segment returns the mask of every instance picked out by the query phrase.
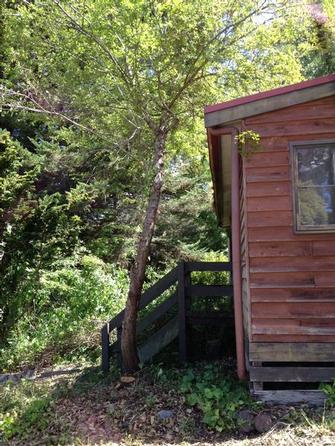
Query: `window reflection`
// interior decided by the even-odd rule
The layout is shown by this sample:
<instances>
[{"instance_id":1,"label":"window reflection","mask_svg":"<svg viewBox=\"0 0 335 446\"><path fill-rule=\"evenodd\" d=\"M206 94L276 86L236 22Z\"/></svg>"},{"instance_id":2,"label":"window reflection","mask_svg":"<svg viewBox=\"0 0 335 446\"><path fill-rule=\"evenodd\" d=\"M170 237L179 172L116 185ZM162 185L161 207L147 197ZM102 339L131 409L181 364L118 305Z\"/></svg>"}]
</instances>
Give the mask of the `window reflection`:
<instances>
[{"instance_id":1,"label":"window reflection","mask_svg":"<svg viewBox=\"0 0 335 446\"><path fill-rule=\"evenodd\" d=\"M335 143L324 143L320 144L311 144L295 147L297 174L296 182L297 184L297 210L298 226L302 227L310 227L313 229L320 227L327 229L327 225L335 225Z\"/></svg>"}]
</instances>

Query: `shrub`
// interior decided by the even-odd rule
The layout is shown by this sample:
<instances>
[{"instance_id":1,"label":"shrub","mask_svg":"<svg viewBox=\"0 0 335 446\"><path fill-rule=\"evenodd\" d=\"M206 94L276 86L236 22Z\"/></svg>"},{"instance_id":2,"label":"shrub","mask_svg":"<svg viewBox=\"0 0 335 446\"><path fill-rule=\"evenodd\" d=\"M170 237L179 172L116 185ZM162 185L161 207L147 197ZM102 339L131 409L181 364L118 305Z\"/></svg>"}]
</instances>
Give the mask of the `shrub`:
<instances>
[{"instance_id":1,"label":"shrub","mask_svg":"<svg viewBox=\"0 0 335 446\"><path fill-rule=\"evenodd\" d=\"M328 384L322 384L320 387L327 396L327 404L333 407L334 405L335 407L335 378L332 383Z\"/></svg>"},{"instance_id":2,"label":"shrub","mask_svg":"<svg viewBox=\"0 0 335 446\"><path fill-rule=\"evenodd\" d=\"M204 369L196 372L190 368L183 378L180 390L186 394L186 400L187 404L197 407L203 414L203 421L211 428L220 432L234 429L237 425L237 413L242 407L253 404L251 398L243 383L237 381L231 377L227 376L227 371L222 370L218 364L211 364L204 367Z\"/></svg>"},{"instance_id":3,"label":"shrub","mask_svg":"<svg viewBox=\"0 0 335 446\"><path fill-rule=\"evenodd\" d=\"M52 402L52 398L50 390L47 385L40 385L23 379L19 384L11 382L4 384L0 390L0 443L2 438L9 439L15 436L22 438L28 436L33 427L43 431L47 427L49 414L48 409Z\"/></svg>"},{"instance_id":4,"label":"shrub","mask_svg":"<svg viewBox=\"0 0 335 446\"><path fill-rule=\"evenodd\" d=\"M41 269L36 276L36 271L27 271L26 279L16 296L16 300L24 302L30 302L30 308L21 312L17 321L8 334L6 344L0 351L0 368L5 369L12 369L18 366L31 365L47 353L48 361L56 359L58 355L68 355L73 358L89 351L97 352L99 329L102 322L111 317L121 310L125 301L128 284L127 272L112 265L108 265L96 257L82 252L77 252L74 256L54 262L50 270Z\"/></svg>"}]
</instances>

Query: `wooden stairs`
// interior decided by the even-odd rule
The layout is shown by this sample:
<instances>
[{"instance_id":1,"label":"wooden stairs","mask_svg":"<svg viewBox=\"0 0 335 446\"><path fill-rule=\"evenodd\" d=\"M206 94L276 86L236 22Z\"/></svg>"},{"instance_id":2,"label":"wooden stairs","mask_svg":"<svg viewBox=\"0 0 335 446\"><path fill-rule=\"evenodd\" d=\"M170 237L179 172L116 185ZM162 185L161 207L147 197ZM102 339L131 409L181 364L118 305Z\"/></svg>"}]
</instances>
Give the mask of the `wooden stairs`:
<instances>
[{"instance_id":1,"label":"wooden stairs","mask_svg":"<svg viewBox=\"0 0 335 446\"><path fill-rule=\"evenodd\" d=\"M139 308L140 316L137 324L138 352L139 360L143 363L148 361L174 340L178 337L179 353L180 362L188 361L189 327L193 325L212 326L221 326L225 324L233 325L233 316L232 311L200 311L196 304L201 300L210 301L220 298L230 300L230 308L232 309L233 288L231 284L231 263L227 262L182 262L142 294ZM102 360L102 370L108 372L111 358L115 352L120 359L120 344L122 332L122 325L124 314L124 309L101 328ZM220 279L225 283L217 285L199 283L199 273L211 273L213 272L222 273ZM115 331L114 338L114 343L112 336Z\"/></svg>"}]
</instances>

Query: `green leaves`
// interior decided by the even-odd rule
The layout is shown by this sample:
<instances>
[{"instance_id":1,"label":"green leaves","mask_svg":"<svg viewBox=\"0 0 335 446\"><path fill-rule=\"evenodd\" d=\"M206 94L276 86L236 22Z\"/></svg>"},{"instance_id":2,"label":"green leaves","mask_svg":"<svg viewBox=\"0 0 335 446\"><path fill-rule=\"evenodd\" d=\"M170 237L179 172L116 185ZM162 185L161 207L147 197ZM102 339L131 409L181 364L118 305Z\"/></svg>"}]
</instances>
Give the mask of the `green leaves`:
<instances>
[{"instance_id":1,"label":"green leaves","mask_svg":"<svg viewBox=\"0 0 335 446\"><path fill-rule=\"evenodd\" d=\"M192 369L187 371L182 380L181 391L186 394L186 400L189 405L195 406L203 412L203 420L209 427L221 432L234 429L237 424L237 414L238 410L245 406L252 404L251 399L247 390L242 383L236 381L231 377L227 375L227 370L223 370L218 364L209 364L199 373L194 373Z\"/></svg>"}]
</instances>

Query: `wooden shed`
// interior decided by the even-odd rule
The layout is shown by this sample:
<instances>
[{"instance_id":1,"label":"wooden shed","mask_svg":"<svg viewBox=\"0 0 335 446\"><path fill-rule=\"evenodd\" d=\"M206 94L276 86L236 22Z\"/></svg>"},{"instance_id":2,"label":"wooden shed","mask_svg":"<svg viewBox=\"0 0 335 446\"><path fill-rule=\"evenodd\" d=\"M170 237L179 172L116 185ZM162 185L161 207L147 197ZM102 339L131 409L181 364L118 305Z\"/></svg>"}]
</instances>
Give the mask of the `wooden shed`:
<instances>
[{"instance_id":1,"label":"wooden shed","mask_svg":"<svg viewBox=\"0 0 335 446\"><path fill-rule=\"evenodd\" d=\"M238 373L241 379L248 375L255 395L262 399L286 402L291 402L323 398L317 390L320 382L328 382L335 378L335 74L293 85L206 107L205 114L214 191L215 208L220 224L231 233L236 341L237 347ZM250 131L260 136L257 146L250 144Z\"/></svg>"}]
</instances>

